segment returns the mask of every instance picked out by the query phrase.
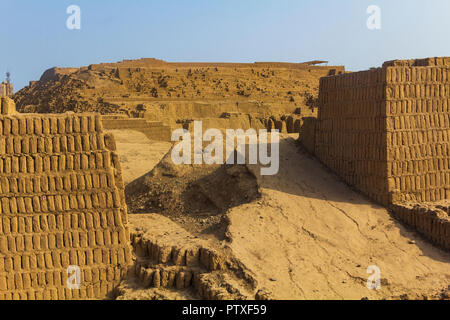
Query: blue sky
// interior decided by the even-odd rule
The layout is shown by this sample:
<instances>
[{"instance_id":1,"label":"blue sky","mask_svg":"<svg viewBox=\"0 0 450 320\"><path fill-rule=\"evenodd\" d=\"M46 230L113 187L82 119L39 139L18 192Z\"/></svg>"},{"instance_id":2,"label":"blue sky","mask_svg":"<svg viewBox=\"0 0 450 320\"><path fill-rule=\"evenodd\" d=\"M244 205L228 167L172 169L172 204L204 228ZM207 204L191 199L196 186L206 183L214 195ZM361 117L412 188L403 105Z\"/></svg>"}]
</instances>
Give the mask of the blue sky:
<instances>
[{"instance_id":1,"label":"blue sky","mask_svg":"<svg viewBox=\"0 0 450 320\"><path fill-rule=\"evenodd\" d=\"M336 65L345 65L348 70L360 70L381 65L383 61L398 58L418 58L432 56L450 56L450 0L209 0L38 0L0 0L1 13L0 26L0 81L7 69L11 72L17 90L26 85L28 81L38 79L45 69L55 66L80 66L98 63L145 57L153 57L171 61L212 61L235 62L273 61L298 62L315 59L325 59ZM81 8L81 30L70 30L66 28L67 13L66 8L73 3ZM365 26L369 15L365 12L369 5L378 5L381 9L381 30L370 30Z\"/></svg>"}]
</instances>

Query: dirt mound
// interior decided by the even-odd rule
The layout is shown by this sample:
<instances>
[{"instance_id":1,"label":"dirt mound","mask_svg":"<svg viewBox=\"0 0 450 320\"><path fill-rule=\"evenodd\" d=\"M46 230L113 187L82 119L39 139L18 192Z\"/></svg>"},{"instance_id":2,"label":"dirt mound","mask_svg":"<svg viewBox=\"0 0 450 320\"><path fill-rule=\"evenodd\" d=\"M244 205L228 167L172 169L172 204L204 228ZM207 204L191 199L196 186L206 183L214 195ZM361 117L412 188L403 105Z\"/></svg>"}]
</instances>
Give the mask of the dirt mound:
<instances>
[{"instance_id":1,"label":"dirt mound","mask_svg":"<svg viewBox=\"0 0 450 320\"><path fill-rule=\"evenodd\" d=\"M253 201L259 197L258 185L255 176L251 173L246 165L174 165L171 159L171 151L169 151L155 168L145 175L129 183L125 189L127 205L131 213L141 213L152 212L164 214L182 224L192 231L199 232L209 229L215 232L221 230L222 235L224 230L218 226L224 223L225 214L230 208Z\"/></svg>"}]
</instances>

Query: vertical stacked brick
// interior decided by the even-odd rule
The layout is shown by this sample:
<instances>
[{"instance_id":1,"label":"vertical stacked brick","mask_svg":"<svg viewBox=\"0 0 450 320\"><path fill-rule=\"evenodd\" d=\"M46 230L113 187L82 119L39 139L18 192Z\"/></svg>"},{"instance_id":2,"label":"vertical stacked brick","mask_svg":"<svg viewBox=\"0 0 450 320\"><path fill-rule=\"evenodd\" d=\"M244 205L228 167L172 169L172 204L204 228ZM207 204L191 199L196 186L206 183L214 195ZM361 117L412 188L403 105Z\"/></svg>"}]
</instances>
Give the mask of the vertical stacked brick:
<instances>
[{"instance_id":1,"label":"vertical stacked brick","mask_svg":"<svg viewBox=\"0 0 450 320\"><path fill-rule=\"evenodd\" d=\"M386 119L384 93L385 80L383 69L376 69L362 72L345 74L321 78L319 94L319 109L318 120L316 124L315 149L316 156L326 165L341 176L346 182L360 190L378 202L387 203L388 199L386 169Z\"/></svg>"},{"instance_id":2,"label":"vertical stacked brick","mask_svg":"<svg viewBox=\"0 0 450 320\"><path fill-rule=\"evenodd\" d=\"M429 203L450 199L450 58L428 58L417 60L398 60L385 62L382 68L361 72L322 78L320 83L319 102L319 113L316 125L314 150L317 157L346 181L376 201L389 206L397 217L416 228L434 242L446 248L450 248L450 230L448 210L433 209Z\"/></svg>"},{"instance_id":3,"label":"vertical stacked brick","mask_svg":"<svg viewBox=\"0 0 450 320\"><path fill-rule=\"evenodd\" d=\"M120 168L113 138L103 134L100 116L89 114L37 115L9 115L1 114L0 119L0 299L69 299L102 298L112 291L126 273L131 262L127 216ZM68 289L68 266L77 266L80 270L80 289Z\"/></svg>"},{"instance_id":4,"label":"vertical stacked brick","mask_svg":"<svg viewBox=\"0 0 450 320\"><path fill-rule=\"evenodd\" d=\"M12 83L7 82L3 82L1 83L0 84L0 97L8 97L13 95L14 93L14 88Z\"/></svg>"},{"instance_id":5,"label":"vertical stacked brick","mask_svg":"<svg viewBox=\"0 0 450 320\"><path fill-rule=\"evenodd\" d=\"M449 148L450 140L450 66L439 65L419 66L386 66L387 142L387 163L390 197L390 202L416 201L421 202L437 201L450 198L450 170L449 166L450 158Z\"/></svg>"},{"instance_id":6,"label":"vertical stacked brick","mask_svg":"<svg viewBox=\"0 0 450 320\"><path fill-rule=\"evenodd\" d=\"M420 203L414 202L394 204L391 207L392 212L400 219L409 225L415 228L421 233L429 238L433 242L442 247L450 250L450 202L447 200L439 202L434 202Z\"/></svg>"}]
</instances>

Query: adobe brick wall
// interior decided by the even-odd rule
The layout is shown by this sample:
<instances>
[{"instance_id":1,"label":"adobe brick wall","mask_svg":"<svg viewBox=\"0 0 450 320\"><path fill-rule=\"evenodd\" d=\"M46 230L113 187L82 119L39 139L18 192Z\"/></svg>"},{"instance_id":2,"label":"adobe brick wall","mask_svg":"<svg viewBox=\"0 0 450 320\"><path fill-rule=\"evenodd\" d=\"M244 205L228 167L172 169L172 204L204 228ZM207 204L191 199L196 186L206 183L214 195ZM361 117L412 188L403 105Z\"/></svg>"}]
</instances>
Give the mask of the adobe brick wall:
<instances>
[{"instance_id":1,"label":"adobe brick wall","mask_svg":"<svg viewBox=\"0 0 450 320\"><path fill-rule=\"evenodd\" d=\"M450 135L450 66L406 67L386 67L387 138L388 156L387 163L390 197L390 202L417 201L437 201L450 198L450 170L449 166L450 156L449 151Z\"/></svg>"},{"instance_id":2,"label":"adobe brick wall","mask_svg":"<svg viewBox=\"0 0 450 320\"><path fill-rule=\"evenodd\" d=\"M65 114L59 115L13 114L0 114L0 299L59 299L104 298L126 274L132 258L130 244L123 184L118 157L115 152L115 144L112 136L104 135L100 116L92 114ZM80 266L81 272L81 290L67 289L68 265ZM12 99L1 99L1 109L10 108Z\"/></svg>"},{"instance_id":3,"label":"adobe brick wall","mask_svg":"<svg viewBox=\"0 0 450 320\"><path fill-rule=\"evenodd\" d=\"M105 129L114 130L133 130L141 132L145 134L150 140L165 141L171 141L171 137L172 131L170 127L165 125L161 122L155 121L148 121L145 119L138 119L125 117L113 116L105 115L107 116L102 116L102 122Z\"/></svg>"},{"instance_id":4,"label":"adobe brick wall","mask_svg":"<svg viewBox=\"0 0 450 320\"><path fill-rule=\"evenodd\" d=\"M407 203L395 204L391 206L391 211L395 216L409 225L417 229L421 233L427 237L432 241L442 247L450 250L450 202L447 201L441 204L439 203Z\"/></svg>"},{"instance_id":5,"label":"adobe brick wall","mask_svg":"<svg viewBox=\"0 0 450 320\"><path fill-rule=\"evenodd\" d=\"M382 69L376 69L362 72L346 74L321 78L319 90L319 107L318 120L316 124L315 149L316 156L327 166L337 173L349 184L355 187L376 201L387 205L388 200L386 160L387 156L386 139L386 118L384 94L384 74Z\"/></svg>"},{"instance_id":6,"label":"adobe brick wall","mask_svg":"<svg viewBox=\"0 0 450 320\"><path fill-rule=\"evenodd\" d=\"M339 175L349 184L355 187L376 201L391 208L400 219L416 227L434 242L447 248L450 234L427 226L436 219L443 219L431 214L421 220L426 227L411 221L418 211L404 209L403 204L413 202L420 205L424 202L433 202L450 199L450 58L429 58L417 60L396 60L383 63L383 67L366 71L325 77L320 80L319 97L319 110L314 139L314 152L321 161ZM438 222L447 225L448 221L442 221Z\"/></svg>"},{"instance_id":7,"label":"adobe brick wall","mask_svg":"<svg viewBox=\"0 0 450 320\"><path fill-rule=\"evenodd\" d=\"M3 83L0 83L0 97L8 97L13 95L14 93L14 88L12 83L5 82L1 82Z\"/></svg>"},{"instance_id":8,"label":"adobe brick wall","mask_svg":"<svg viewBox=\"0 0 450 320\"><path fill-rule=\"evenodd\" d=\"M299 140L304 147L305 147L307 151L314 154L315 150L315 134L316 130L317 118L311 117L306 117L308 118L303 118L303 125L300 127L299 132Z\"/></svg>"}]
</instances>

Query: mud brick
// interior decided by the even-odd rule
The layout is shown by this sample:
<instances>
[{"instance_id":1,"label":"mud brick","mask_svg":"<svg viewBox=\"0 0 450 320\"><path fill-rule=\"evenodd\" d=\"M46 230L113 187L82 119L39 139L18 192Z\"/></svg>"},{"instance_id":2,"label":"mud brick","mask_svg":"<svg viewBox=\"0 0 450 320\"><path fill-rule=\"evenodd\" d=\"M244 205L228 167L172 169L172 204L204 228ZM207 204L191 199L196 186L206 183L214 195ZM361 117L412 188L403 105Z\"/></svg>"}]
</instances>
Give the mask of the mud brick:
<instances>
[{"instance_id":1,"label":"mud brick","mask_svg":"<svg viewBox=\"0 0 450 320\"><path fill-rule=\"evenodd\" d=\"M85 214L83 213L78 213L78 222L79 228L85 230L86 228L86 221Z\"/></svg>"},{"instance_id":2,"label":"mud brick","mask_svg":"<svg viewBox=\"0 0 450 320\"><path fill-rule=\"evenodd\" d=\"M89 137L89 143L91 150L98 150L97 141L97 136L93 134L90 134Z\"/></svg>"},{"instance_id":3,"label":"mud brick","mask_svg":"<svg viewBox=\"0 0 450 320\"><path fill-rule=\"evenodd\" d=\"M107 205L106 196L104 192L99 192L97 196L98 196L98 207L103 208L107 208Z\"/></svg>"},{"instance_id":4,"label":"mud brick","mask_svg":"<svg viewBox=\"0 0 450 320\"><path fill-rule=\"evenodd\" d=\"M103 167L104 169L108 169L111 168L111 157L109 152L104 152L102 153L103 159Z\"/></svg>"},{"instance_id":5,"label":"mud brick","mask_svg":"<svg viewBox=\"0 0 450 320\"><path fill-rule=\"evenodd\" d=\"M19 252L23 252L25 250L24 237L21 235L17 235L16 240L16 250Z\"/></svg>"},{"instance_id":6,"label":"mud brick","mask_svg":"<svg viewBox=\"0 0 450 320\"><path fill-rule=\"evenodd\" d=\"M7 236L2 235L1 237L0 235L0 252L1 254L6 255L8 252L9 251L8 246L8 240Z\"/></svg>"},{"instance_id":7,"label":"mud brick","mask_svg":"<svg viewBox=\"0 0 450 320\"><path fill-rule=\"evenodd\" d=\"M87 133L89 130L89 121L88 117L84 116L80 116L80 129L81 133Z\"/></svg>"},{"instance_id":8,"label":"mud brick","mask_svg":"<svg viewBox=\"0 0 450 320\"><path fill-rule=\"evenodd\" d=\"M83 266L86 265L86 255L84 251L82 250L77 250L78 263Z\"/></svg>"},{"instance_id":9,"label":"mud brick","mask_svg":"<svg viewBox=\"0 0 450 320\"><path fill-rule=\"evenodd\" d=\"M82 150L85 151L90 151L91 149L90 140L90 136L88 135L83 135L81 138Z\"/></svg>"},{"instance_id":10,"label":"mud brick","mask_svg":"<svg viewBox=\"0 0 450 320\"><path fill-rule=\"evenodd\" d=\"M95 233L95 231L91 230L90 229L87 233L88 241L88 246L91 247L91 248L96 246Z\"/></svg>"},{"instance_id":11,"label":"mud brick","mask_svg":"<svg viewBox=\"0 0 450 320\"><path fill-rule=\"evenodd\" d=\"M73 231L72 234L72 247L75 248L79 248L80 246L80 233L77 231Z\"/></svg>"},{"instance_id":12,"label":"mud brick","mask_svg":"<svg viewBox=\"0 0 450 320\"><path fill-rule=\"evenodd\" d=\"M67 151L70 152L75 152L75 137L73 136L68 136L67 139Z\"/></svg>"},{"instance_id":13,"label":"mud brick","mask_svg":"<svg viewBox=\"0 0 450 320\"><path fill-rule=\"evenodd\" d=\"M11 198L10 201L10 210L12 214L17 214L18 212L17 203L16 198Z\"/></svg>"},{"instance_id":14,"label":"mud brick","mask_svg":"<svg viewBox=\"0 0 450 320\"><path fill-rule=\"evenodd\" d=\"M42 133L45 135L49 135L50 133L50 119L46 117L42 117L44 118L41 118L42 129Z\"/></svg>"},{"instance_id":15,"label":"mud brick","mask_svg":"<svg viewBox=\"0 0 450 320\"><path fill-rule=\"evenodd\" d=\"M101 249L102 255L102 263L108 265L110 264L111 258L111 254L109 249L105 248L103 249ZM103 247L103 244L99 244L102 245ZM106 278L105 279L106 281Z\"/></svg>"},{"instance_id":16,"label":"mud brick","mask_svg":"<svg viewBox=\"0 0 450 320\"><path fill-rule=\"evenodd\" d=\"M82 154L81 157L81 169L84 170L88 170L89 168L89 159L87 155L86 154Z\"/></svg>"},{"instance_id":17,"label":"mud brick","mask_svg":"<svg viewBox=\"0 0 450 320\"><path fill-rule=\"evenodd\" d=\"M79 236L80 240L80 246L83 248L87 248L89 246L88 242L88 238L87 233L83 232L80 232Z\"/></svg>"},{"instance_id":18,"label":"mud brick","mask_svg":"<svg viewBox=\"0 0 450 320\"><path fill-rule=\"evenodd\" d=\"M76 133L80 133L81 129L80 124L80 120L78 116L74 116L73 119L73 132Z\"/></svg>"},{"instance_id":19,"label":"mud brick","mask_svg":"<svg viewBox=\"0 0 450 320\"><path fill-rule=\"evenodd\" d=\"M80 152L83 151L82 143L82 139L80 135L78 135L74 137L74 144L75 150L76 152Z\"/></svg>"},{"instance_id":20,"label":"mud brick","mask_svg":"<svg viewBox=\"0 0 450 320\"><path fill-rule=\"evenodd\" d=\"M78 259L77 252L73 250L70 250L69 253L69 260L71 265L77 265L79 264Z\"/></svg>"},{"instance_id":21,"label":"mud brick","mask_svg":"<svg viewBox=\"0 0 450 320\"><path fill-rule=\"evenodd\" d=\"M73 169L76 170L80 170L81 168L81 155L79 154L75 154L74 157Z\"/></svg>"}]
</instances>

